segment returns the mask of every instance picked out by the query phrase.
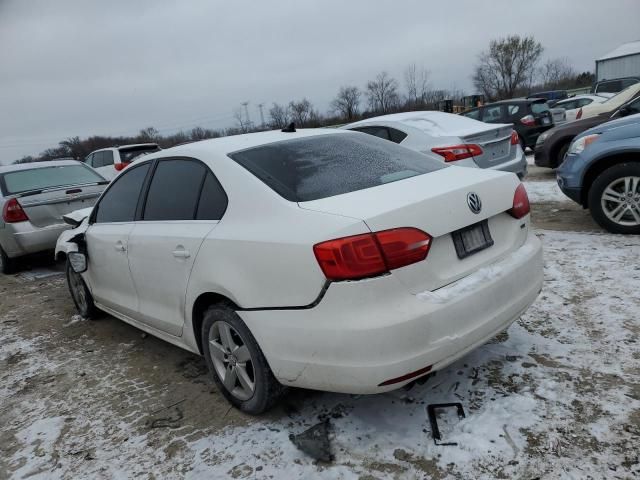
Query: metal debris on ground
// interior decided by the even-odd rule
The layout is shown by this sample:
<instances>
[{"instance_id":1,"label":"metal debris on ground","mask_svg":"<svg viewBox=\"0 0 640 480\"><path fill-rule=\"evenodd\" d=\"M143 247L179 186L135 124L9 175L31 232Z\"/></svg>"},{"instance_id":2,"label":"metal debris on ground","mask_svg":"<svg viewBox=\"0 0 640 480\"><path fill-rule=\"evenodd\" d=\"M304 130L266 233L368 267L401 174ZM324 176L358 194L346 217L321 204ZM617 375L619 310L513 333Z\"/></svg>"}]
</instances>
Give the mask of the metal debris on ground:
<instances>
[{"instance_id":1,"label":"metal debris on ground","mask_svg":"<svg viewBox=\"0 0 640 480\"><path fill-rule=\"evenodd\" d=\"M290 434L289 438L296 447L313 458L327 463L333 461L333 456L331 452L329 436L330 426L328 419L316 425L297 435Z\"/></svg>"},{"instance_id":2,"label":"metal debris on ground","mask_svg":"<svg viewBox=\"0 0 640 480\"><path fill-rule=\"evenodd\" d=\"M442 446L457 446L458 442L447 442L439 443L442 439L438 424L435 409L456 408L459 419L462 419L466 417L462 404L458 402L453 403L431 404L427 406L427 413L429 420L435 445Z\"/></svg>"}]
</instances>

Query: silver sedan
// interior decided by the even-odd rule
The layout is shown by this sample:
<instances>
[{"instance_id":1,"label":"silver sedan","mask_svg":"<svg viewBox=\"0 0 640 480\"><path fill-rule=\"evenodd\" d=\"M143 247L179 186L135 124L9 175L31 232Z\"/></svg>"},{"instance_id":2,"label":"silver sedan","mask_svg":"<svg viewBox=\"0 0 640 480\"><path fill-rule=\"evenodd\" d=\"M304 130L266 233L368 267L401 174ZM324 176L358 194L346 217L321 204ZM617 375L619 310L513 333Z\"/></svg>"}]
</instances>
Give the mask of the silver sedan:
<instances>
[{"instance_id":1,"label":"silver sedan","mask_svg":"<svg viewBox=\"0 0 640 480\"><path fill-rule=\"evenodd\" d=\"M57 239L61 232L70 227L63 221L62 216L73 211L93 205L109 182L91 168L74 160L64 160L4 166L0 166L0 209L2 213L0 220L0 273L10 273L16 258L30 254L54 249Z\"/></svg>"}]
</instances>

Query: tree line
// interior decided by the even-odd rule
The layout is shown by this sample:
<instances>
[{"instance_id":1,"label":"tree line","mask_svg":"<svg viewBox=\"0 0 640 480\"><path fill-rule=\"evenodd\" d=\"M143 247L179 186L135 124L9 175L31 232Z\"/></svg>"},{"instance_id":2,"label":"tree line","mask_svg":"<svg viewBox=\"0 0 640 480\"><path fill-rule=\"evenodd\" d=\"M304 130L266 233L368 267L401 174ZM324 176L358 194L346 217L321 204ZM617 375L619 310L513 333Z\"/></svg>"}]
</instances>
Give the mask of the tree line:
<instances>
[{"instance_id":1,"label":"tree line","mask_svg":"<svg viewBox=\"0 0 640 480\"><path fill-rule=\"evenodd\" d=\"M347 123L377 115L418 110L438 110L441 101L448 99L459 101L466 93L457 89L436 89L431 86L429 70L424 65L410 64L403 70L402 83L386 71L382 71L362 87L351 84L341 86L331 103L329 111L322 115L307 97L282 104L274 102L268 110L268 120L258 125L252 123L240 109L234 111L235 126L223 129L209 129L198 127L168 135L162 135L153 127L149 127L132 136L93 136L83 139L77 136L65 139L55 147L47 149L35 157L27 155L13 163L20 163L65 158L84 159L91 151L116 145L154 142L165 148L185 143L212 138L284 127L293 121L300 128L320 127ZM489 48L479 54L472 76L474 87L488 101L524 96L535 91L589 87L595 79L591 72L578 73L567 58L554 58L541 62L544 47L531 36L512 35L490 41Z\"/></svg>"}]
</instances>

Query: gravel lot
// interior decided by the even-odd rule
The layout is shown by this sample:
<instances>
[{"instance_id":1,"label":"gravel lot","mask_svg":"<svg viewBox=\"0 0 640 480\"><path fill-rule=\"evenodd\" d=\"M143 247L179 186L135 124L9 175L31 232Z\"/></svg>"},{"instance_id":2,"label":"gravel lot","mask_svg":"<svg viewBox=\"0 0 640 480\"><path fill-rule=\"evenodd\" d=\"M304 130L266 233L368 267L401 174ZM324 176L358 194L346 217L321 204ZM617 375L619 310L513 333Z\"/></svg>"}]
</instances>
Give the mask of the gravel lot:
<instances>
[{"instance_id":1,"label":"gravel lot","mask_svg":"<svg viewBox=\"0 0 640 480\"><path fill-rule=\"evenodd\" d=\"M545 288L533 307L506 332L421 385L383 395L353 396L292 390L275 410L260 418L246 417L230 407L209 380L203 360L107 316L96 321L85 321L76 316L62 276L36 262L19 275L0 277L0 478L424 478L547 478L635 478L640 475L640 352L639 348L640 320L640 238L605 235L584 211L555 193L552 173L533 167L526 183L533 202L532 219L545 247ZM333 463L317 463L296 449L288 438L325 419L330 419ZM444 435L459 446L434 446L425 410L427 403L462 402L467 418L442 417Z\"/></svg>"}]
</instances>

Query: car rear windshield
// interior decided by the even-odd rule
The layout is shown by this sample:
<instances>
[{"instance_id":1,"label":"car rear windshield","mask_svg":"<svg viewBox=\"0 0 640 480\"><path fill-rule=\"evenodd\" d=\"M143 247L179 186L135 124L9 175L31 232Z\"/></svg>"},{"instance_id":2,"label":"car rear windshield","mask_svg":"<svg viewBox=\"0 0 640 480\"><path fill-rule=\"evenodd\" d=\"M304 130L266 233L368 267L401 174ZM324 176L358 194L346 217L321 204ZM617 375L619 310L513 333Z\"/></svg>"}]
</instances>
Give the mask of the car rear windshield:
<instances>
[{"instance_id":1,"label":"car rear windshield","mask_svg":"<svg viewBox=\"0 0 640 480\"><path fill-rule=\"evenodd\" d=\"M8 172L3 174L0 182L6 195L10 195L67 186L104 182L106 180L90 168L80 165L65 165L53 166Z\"/></svg>"},{"instance_id":2,"label":"car rear windshield","mask_svg":"<svg viewBox=\"0 0 640 480\"><path fill-rule=\"evenodd\" d=\"M541 113L545 112L549 110L548 104L545 102L536 102L531 104L531 111L535 114Z\"/></svg>"},{"instance_id":3,"label":"car rear windshield","mask_svg":"<svg viewBox=\"0 0 640 480\"><path fill-rule=\"evenodd\" d=\"M120 156L122 161L126 163L133 161L136 157L159 151L161 149L155 145L151 145L149 146L144 146L123 148L119 149Z\"/></svg>"},{"instance_id":4,"label":"car rear windshield","mask_svg":"<svg viewBox=\"0 0 640 480\"><path fill-rule=\"evenodd\" d=\"M244 167L287 200L298 202L310 201L373 187L407 178L432 172L446 167L443 163L437 160L387 141L361 133L352 132L348 133L333 134L283 141L252 148L230 154L231 158Z\"/></svg>"}]
</instances>

